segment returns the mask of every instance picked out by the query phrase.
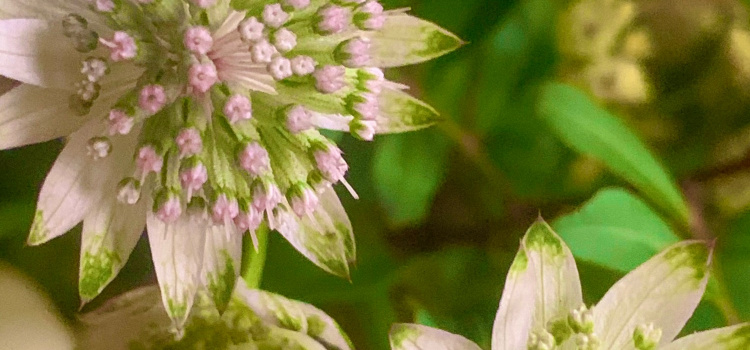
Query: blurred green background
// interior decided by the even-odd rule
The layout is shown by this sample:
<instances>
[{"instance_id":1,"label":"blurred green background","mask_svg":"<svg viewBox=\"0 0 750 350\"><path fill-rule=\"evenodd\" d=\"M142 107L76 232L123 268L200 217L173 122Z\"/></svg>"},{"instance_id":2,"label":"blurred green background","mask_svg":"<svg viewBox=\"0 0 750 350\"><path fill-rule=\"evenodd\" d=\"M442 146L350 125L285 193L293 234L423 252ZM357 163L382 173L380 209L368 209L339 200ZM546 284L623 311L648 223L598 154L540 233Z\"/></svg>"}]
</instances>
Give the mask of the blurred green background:
<instances>
[{"instance_id":1,"label":"blurred green background","mask_svg":"<svg viewBox=\"0 0 750 350\"><path fill-rule=\"evenodd\" d=\"M504 277L524 230L540 215L552 223L577 255L587 304L595 303L616 279L677 239L696 238L716 243L710 289L684 333L750 320L750 34L746 4L736 0L563 1L555 0L386 0L386 8L410 7L412 13L449 29L469 43L460 50L429 63L388 71L389 78L409 85L411 93L437 107L446 121L425 131L376 138L373 143L362 143L342 134L340 142L351 168L347 178L362 198L354 201L345 191L340 193L355 228L359 257L350 282L329 276L308 262L277 235L272 235L262 287L322 307L341 324L359 349L387 349L387 332L392 322L417 322L460 333L487 348ZM80 229L36 248L24 246L40 184L63 144L61 140L0 153L0 258L35 279L71 323L78 309L77 280ZM120 275L86 311L127 290L155 281L147 242L141 241Z\"/></svg>"}]
</instances>

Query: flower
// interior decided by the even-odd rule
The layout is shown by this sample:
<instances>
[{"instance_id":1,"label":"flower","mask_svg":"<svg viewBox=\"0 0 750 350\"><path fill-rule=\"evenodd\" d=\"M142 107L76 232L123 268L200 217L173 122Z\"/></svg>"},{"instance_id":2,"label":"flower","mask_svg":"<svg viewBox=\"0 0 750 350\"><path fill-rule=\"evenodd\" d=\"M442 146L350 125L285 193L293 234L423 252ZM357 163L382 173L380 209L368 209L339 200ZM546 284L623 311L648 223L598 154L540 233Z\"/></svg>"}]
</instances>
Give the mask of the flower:
<instances>
[{"instance_id":1,"label":"flower","mask_svg":"<svg viewBox=\"0 0 750 350\"><path fill-rule=\"evenodd\" d=\"M711 252L702 241L685 241L672 245L619 280L596 305L589 308L583 303L578 271L570 250L547 224L540 220L528 230L507 276L492 332L492 350L561 349L595 350L614 349L662 350L745 349L750 343L750 323L701 332L674 340L701 300L707 284ZM396 324L391 328L390 339L393 350L446 350L451 349L480 350L479 346L461 336L437 329L416 324Z\"/></svg>"},{"instance_id":2,"label":"flower","mask_svg":"<svg viewBox=\"0 0 750 350\"><path fill-rule=\"evenodd\" d=\"M382 68L418 63L446 54L463 44L456 36L433 24L398 11L384 12L378 1L272 1L184 0L137 1L117 0L9 0L0 2L0 75L24 83L0 97L0 150L65 137L68 141L42 186L28 243L36 246L61 235L83 220L79 294L84 303L94 298L119 272L146 226L155 267L168 313L178 325L185 320L197 290L208 287L220 307L225 305L240 264L242 232L248 232L256 242L255 232L262 224L280 232L299 252L330 273L347 276L355 254L351 225L332 186L342 183L356 196L344 178L348 166L336 144L318 132L322 129L348 132L368 141L376 134L404 132L427 127L439 120L435 110L404 92L404 86L384 79Z\"/></svg>"},{"instance_id":3,"label":"flower","mask_svg":"<svg viewBox=\"0 0 750 350\"><path fill-rule=\"evenodd\" d=\"M111 300L98 309L80 316L82 332L79 337L81 348L90 350L149 349L324 349L350 350L354 348L347 336L332 318L314 306L261 290L248 288L242 280L238 280L227 309L223 314L219 315L208 296L201 293L184 330L172 329L170 321L159 302L159 292L156 286L142 287Z\"/></svg>"}]
</instances>

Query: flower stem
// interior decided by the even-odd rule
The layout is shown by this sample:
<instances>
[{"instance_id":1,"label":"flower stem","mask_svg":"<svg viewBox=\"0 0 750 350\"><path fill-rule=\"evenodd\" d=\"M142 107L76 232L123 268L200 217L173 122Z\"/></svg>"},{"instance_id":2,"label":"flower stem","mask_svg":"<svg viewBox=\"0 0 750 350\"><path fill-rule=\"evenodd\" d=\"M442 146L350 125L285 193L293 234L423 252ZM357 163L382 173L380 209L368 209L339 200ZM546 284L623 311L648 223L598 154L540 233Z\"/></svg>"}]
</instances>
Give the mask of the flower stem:
<instances>
[{"instance_id":1,"label":"flower stem","mask_svg":"<svg viewBox=\"0 0 750 350\"><path fill-rule=\"evenodd\" d=\"M249 288L259 288L261 283L263 271L265 263L267 250L269 229L264 224L256 230L258 242L258 247L256 251L252 241L248 235L243 240L243 250L241 275L247 284Z\"/></svg>"}]
</instances>

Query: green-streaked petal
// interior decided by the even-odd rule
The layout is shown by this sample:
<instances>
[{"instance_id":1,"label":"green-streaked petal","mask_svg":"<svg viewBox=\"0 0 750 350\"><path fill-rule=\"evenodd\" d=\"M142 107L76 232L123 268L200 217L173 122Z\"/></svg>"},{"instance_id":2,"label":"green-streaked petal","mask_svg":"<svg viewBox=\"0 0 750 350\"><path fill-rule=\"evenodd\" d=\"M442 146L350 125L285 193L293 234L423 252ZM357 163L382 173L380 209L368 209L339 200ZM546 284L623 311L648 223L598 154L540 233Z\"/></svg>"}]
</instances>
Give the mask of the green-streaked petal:
<instances>
[{"instance_id":1,"label":"green-streaked petal","mask_svg":"<svg viewBox=\"0 0 750 350\"><path fill-rule=\"evenodd\" d=\"M239 272L242 256L242 234L238 232L234 225L211 225L205 235L205 240L202 275L204 285L211 298L214 302L217 308L221 311L225 309L231 297Z\"/></svg>"},{"instance_id":2,"label":"green-streaked petal","mask_svg":"<svg viewBox=\"0 0 750 350\"><path fill-rule=\"evenodd\" d=\"M528 341L528 337L531 330L537 296L537 283L536 270L529 266L529 261L525 250L520 248L512 264L508 273L494 323L492 334L492 350L511 350L524 348Z\"/></svg>"},{"instance_id":3,"label":"green-streaked petal","mask_svg":"<svg viewBox=\"0 0 750 350\"><path fill-rule=\"evenodd\" d=\"M350 340L335 320L321 310L311 305L297 301L291 301L295 303L305 316L308 324L307 334L325 346L328 350L350 350L355 348Z\"/></svg>"},{"instance_id":4,"label":"green-streaked petal","mask_svg":"<svg viewBox=\"0 0 750 350\"><path fill-rule=\"evenodd\" d=\"M167 316L160 301L159 287L155 286L148 286L128 292L109 301L96 310L78 316L82 326L78 339L81 349L98 350L130 350L132 345L154 338L167 338L172 336L168 331L171 325L171 321Z\"/></svg>"},{"instance_id":5,"label":"green-streaked petal","mask_svg":"<svg viewBox=\"0 0 750 350\"><path fill-rule=\"evenodd\" d=\"M464 337L438 329L415 324L394 324L391 328L389 334L390 344L392 350L482 350L479 346Z\"/></svg>"},{"instance_id":6,"label":"green-streaked petal","mask_svg":"<svg viewBox=\"0 0 750 350\"><path fill-rule=\"evenodd\" d=\"M382 30L368 32L363 35L371 40L371 59L368 64L377 67L396 67L424 62L451 52L462 46L464 42L453 34L433 23L402 13L388 15Z\"/></svg>"},{"instance_id":7,"label":"green-streaked petal","mask_svg":"<svg viewBox=\"0 0 750 350\"><path fill-rule=\"evenodd\" d=\"M355 260L356 250L355 252L352 226L334 190L328 189L319 195L319 207L310 215L300 219L290 211L279 211L279 222L294 223L298 225L283 224L276 228L297 250L321 268L328 272L345 278L349 278L349 264Z\"/></svg>"},{"instance_id":8,"label":"green-streaked petal","mask_svg":"<svg viewBox=\"0 0 750 350\"><path fill-rule=\"evenodd\" d=\"M177 328L182 328L191 310L196 293L200 285L200 276L203 260L205 237L207 233L207 218L197 215L182 214L175 222L167 224L157 218L154 213L149 212L147 216L147 223L148 235L154 267L161 291L163 305Z\"/></svg>"},{"instance_id":9,"label":"green-streaked petal","mask_svg":"<svg viewBox=\"0 0 750 350\"><path fill-rule=\"evenodd\" d=\"M535 275L537 280L535 293L537 297L533 328L547 327L549 322L558 320L567 316L572 309L580 307L583 302L579 276L576 264L572 254L568 247L546 222L539 220L528 229L521 243L528 257L529 267L535 270Z\"/></svg>"},{"instance_id":10,"label":"green-streaked petal","mask_svg":"<svg viewBox=\"0 0 750 350\"><path fill-rule=\"evenodd\" d=\"M618 349L632 343L633 332L638 325L651 323L662 330L661 345L667 344L675 338L690 317L700 301L706 286L710 256L709 250L704 243L696 241L684 241L671 246L632 271L616 283L593 309L595 330L601 341L603 349Z\"/></svg>"},{"instance_id":11,"label":"green-streaked petal","mask_svg":"<svg viewBox=\"0 0 750 350\"><path fill-rule=\"evenodd\" d=\"M116 187L117 182L122 178L125 169L131 162L125 160L131 159L132 151L137 140L137 132L112 140L112 151L106 158L95 160L87 154L87 144L90 138L103 134L105 126L100 120L92 120L80 130L74 133L49 172L40 191L35 217L27 244L34 245L41 244L63 234L80 222L104 195Z\"/></svg>"},{"instance_id":12,"label":"green-streaked petal","mask_svg":"<svg viewBox=\"0 0 750 350\"><path fill-rule=\"evenodd\" d=\"M103 199L84 219L81 242L81 252L79 268L79 293L83 304L96 297L114 278L128 259L143 231L145 226L146 208L144 199L133 205L119 203L113 194Z\"/></svg>"},{"instance_id":13,"label":"green-streaked petal","mask_svg":"<svg viewBox=\"0 0 750 350\"><path fill-rule=\"evenodd\" d=\"M743 350L750 349L750 324L746 323L744 324L701 332L689 335L679 339L661 348L661 350Z\"/></svg>"},{"instance_id":14,"label":"green-streaked petal","mask_svg":"<svg viewBox=\"0 0 750 350\"><path fill-rule=\"evenodd\" d=\"M42 87L70 90L74 89L74 84L81 79L80 70L82 57L74 48L69 39L63 36L62 31L52 28L53 24L44 20L32 19L9 19L0 21L0 35L3 39L0 43L0 74L18 81Z\"/></svg>"},{"instance_id":15,"label":"green-streaked petal","mask_svg":"<svg viewBox=\"0 0 750 350\"><path fill-rule=\"evenodd\" d=\"M384 89L379 97L379 105L380 113L376 119L377 123L376 132L379 134L399 133L418 130L431 126L442 120L438 113L434 108L402 91L394 89Z\"/></svg>"}]
</instances>

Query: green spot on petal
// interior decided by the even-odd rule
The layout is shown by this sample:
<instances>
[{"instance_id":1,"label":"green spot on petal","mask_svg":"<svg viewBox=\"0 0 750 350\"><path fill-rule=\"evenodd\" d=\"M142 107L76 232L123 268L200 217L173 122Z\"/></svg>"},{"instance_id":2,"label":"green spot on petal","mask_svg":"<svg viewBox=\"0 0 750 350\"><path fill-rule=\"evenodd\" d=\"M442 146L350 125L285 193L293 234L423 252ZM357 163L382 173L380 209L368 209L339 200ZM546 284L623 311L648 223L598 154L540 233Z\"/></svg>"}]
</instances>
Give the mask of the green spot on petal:
<instances>
[{"instance_id":1,"label":"green spot on petal","mask_svg":"<svg viewBox=\"0 0 750 350\"><path fill-rule=\"evenodd\" d=\"M522 248L517 254L510 268L509 273L515 274L519 274L525 272L528 266L528 257L525 251Z\"/></svg>"},{"instance_id":2,"label":"green spot on petal","mask_svg":"<svg viewBox=\"0 0 750 350\"><path fill-rule=\"evenodd\" d=\"M28 240L28 245L36 245L44 243L50 231L45 227L43 213L41 210L36 210L35 214Z\"/></svg>"},{"instance_id":3,"label":"green spot on petal","mask_svg":"<svg viewBox=\"0 0 750 350\"><path fill-rule=\"evenodd\" d=\"M110 250L102 249L95 254L85 252L81 262L81 272L79 278L79 291L81 298L84 302L92 299L97 296L106 285L112 278L115 264L119 263L120 259L116 252Z\"/></svg>"},{"instance_id":4,"label":"green spot on petal","mask_svg":"<svg viewBox=\"0 0 750 350\"><path fill-rule=\"evenodd\" d=\"M392 348L401 348L403 341L413 341L417 339L420 335L419 329L403 324L394 324L391 329L390 334L390 339Z\"/></svg>"},{"instance_id":5,"label":"green spot on petal","mask_svg":"<svg viewBox=\"0 0 750 350\"><path fill-rule=\"evenodd\" d=\"M708 247L702 243L694 243L690 244L686 244L678 245L666 251L664 257L673 267L688 267L695 271L694 277L696 281L700 281L704 279L708 271L709 251Z\"/></svg>"},{"instance_id":6,"label":"green spot on petal","mask_svg":"<svg viewBox=\"0 0 750 350\"><path fill-rule=\"evenodd\" d=\"M554 232L550 226L545 222L540 220L534 223L529 229L524 237L524 241L528 249L544 251L554 257L559 257L564 255L563 242Z\"/></svg>"},{"instance_id":7,"label":"green spot on petal","mask_svg":"<svg viewBox=\"0 0 750 350\"><path fill-rule=\"evenodd\" d=\"M208 278L209 281L208 288L216 305L220 312L223 312L226 308L229 302L236 279L234 264L233 260L229 253L225 250L223 250L219 253L225 258L224 271L218 271L218 275L209 275Z\"/></svg>"}]
</instances>

